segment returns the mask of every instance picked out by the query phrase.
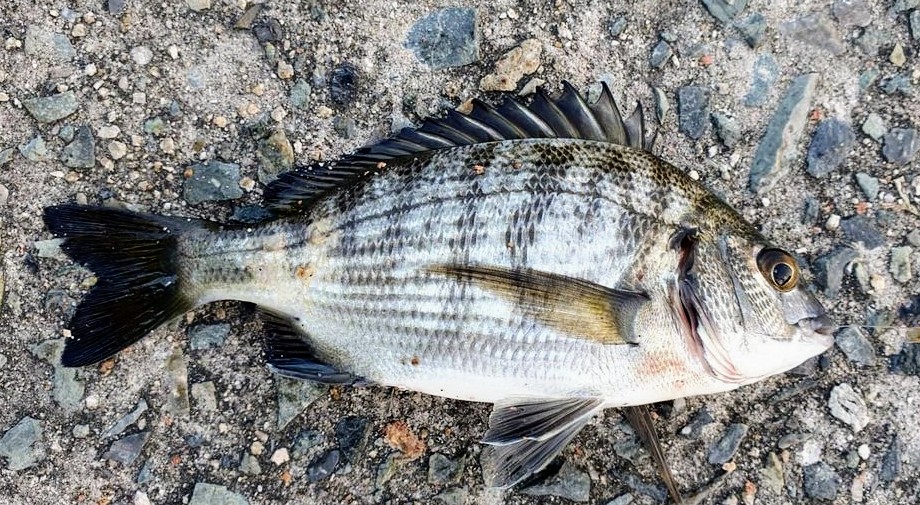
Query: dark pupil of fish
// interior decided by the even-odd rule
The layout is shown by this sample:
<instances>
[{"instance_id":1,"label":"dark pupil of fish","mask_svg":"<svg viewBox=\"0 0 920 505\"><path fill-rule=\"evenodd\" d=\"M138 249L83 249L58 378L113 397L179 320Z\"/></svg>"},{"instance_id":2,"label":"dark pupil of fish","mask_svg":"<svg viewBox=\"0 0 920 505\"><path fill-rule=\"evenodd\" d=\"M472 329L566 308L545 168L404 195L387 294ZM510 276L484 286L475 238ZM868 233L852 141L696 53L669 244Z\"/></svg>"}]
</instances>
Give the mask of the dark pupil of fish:
<instances>
[{"instance_id":1,"label":"dark pupil of fish","mask_svg":"<svg viewBox=\"0 0 920 505\"><path fill-rule=\"evenodd\" d=\"M779 263L773 266L772 274L773 280L776 286L781 287L786 287L793 277L793 270L787 263Z\"/></svg>"}]
</instances>

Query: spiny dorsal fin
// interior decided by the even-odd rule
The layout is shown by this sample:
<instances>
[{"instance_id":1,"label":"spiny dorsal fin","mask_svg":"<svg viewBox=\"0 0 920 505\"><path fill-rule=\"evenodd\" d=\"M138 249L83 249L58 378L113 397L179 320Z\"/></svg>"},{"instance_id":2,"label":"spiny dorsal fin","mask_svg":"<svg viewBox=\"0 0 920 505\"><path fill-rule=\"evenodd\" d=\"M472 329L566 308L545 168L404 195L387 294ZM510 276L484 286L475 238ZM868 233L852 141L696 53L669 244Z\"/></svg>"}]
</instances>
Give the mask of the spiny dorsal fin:
<instances>
[{"instance_id":1,"label":"spiny dorsal fin","mask_svg":"<svg viewBox=\"0 0 920 505\"><path fill-rule=\"evenodd\" d=\"M265 190L265 205L276 212L289 213L307 209L319 198L335 188L352 183L378 171L385 170L388 164L401 159L422 157L441 149L489 142L535 138L570 138L605 142L649 150L652 144L646 138L644 114L640 104L626 120L621 114L607 85L603 82L600 96L595 103L589 105L570 83L563 81L563 93L557 98L551 98L541 88L528 106L508 97L497 109L477 100L472 101L473 108L467 115L452 109L444 118L427 120L418 128L404 128L395 136L365 147L333 163L312 165L283 174Z\"/></svg>"}]
</instances>

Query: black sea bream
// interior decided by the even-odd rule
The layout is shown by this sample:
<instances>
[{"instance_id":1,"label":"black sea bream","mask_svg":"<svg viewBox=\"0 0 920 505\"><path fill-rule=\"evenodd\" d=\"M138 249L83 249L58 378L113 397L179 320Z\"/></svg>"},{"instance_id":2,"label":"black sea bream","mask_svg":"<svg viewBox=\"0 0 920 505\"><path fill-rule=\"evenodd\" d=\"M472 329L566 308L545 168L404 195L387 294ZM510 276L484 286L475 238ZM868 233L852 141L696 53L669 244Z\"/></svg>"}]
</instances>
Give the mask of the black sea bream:
<instances>
[{"instance_id":1,"label":"black sea bream","mask_svg":"<svg viewBox=\"0 0 920 505\"><path fill-rule=\"evenodd\" d=\"M454 112L333 162L286 173L267 188L265 204L278 218L252 228L73 204L48 207L44 219L53 233L64 238L63 250L98 274L98 281L77 308L62 360L66 366L83 366L108 358L162 324L197 306L218 300L241 300L257 304L266 316L266 362L281 375L329 383L364 381L447 397L496 404L483 442L491 446L484 470L488 484L508 487L540 469L600 410L726 391L790 369L831 346L831 325L821 304L805 289L795 259L766 240L736 212L683 172L649 152L640 109L624 121L605 86L598 102L588 105L570 85L557 100L540 93L528 107L511 100L496 109L476 100L469 114Z\"/></svg>"}]
</instances>

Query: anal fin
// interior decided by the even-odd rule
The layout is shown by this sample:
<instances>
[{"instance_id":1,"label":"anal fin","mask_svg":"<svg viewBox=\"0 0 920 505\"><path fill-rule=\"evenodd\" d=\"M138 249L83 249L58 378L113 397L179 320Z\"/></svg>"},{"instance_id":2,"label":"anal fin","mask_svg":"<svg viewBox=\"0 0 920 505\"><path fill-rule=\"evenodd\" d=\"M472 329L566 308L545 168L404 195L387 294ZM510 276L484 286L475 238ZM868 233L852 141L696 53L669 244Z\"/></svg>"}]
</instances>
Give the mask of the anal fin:
<instances>
[{"instance_id":1,"label":"anal fin","mask_svg":"<svg viewBox=\"0 0 920 505\"><path fill-rule=\"evenodd\" d=\"M295 327L295 323L281 316L268 312L262 311L261 316L265 333L264 350L265 359L270 369L274 372L284 376L296 379L328 384L353 384L361 380L350 373L342 371L326 362L310 341L310 337Z\"/></svg>"},{"instance_id":2,"label":"anal fin","mask_svg":"<svg viewBox=\"0 0 920 505\"><path fill-rule=\"evenodd\" d=\"M565 399L521 399L495 403L489 422L490 427L482 442L488 444L483 459L483 474L487 486L503 488L511 487L544 468L552 461L587 423L597 413L603 409L603 400L598 398L569 398Z\"/></svg>"}]
</instances>

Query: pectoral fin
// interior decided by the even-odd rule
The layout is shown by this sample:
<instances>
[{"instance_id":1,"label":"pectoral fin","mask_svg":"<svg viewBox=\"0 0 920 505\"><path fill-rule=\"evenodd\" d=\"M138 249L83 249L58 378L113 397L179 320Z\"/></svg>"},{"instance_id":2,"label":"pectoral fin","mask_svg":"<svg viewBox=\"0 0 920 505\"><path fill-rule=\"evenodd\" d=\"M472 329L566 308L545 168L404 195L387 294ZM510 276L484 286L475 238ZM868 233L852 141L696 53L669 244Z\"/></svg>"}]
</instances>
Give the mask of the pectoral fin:
<instances>
[{"instance_id":1,"label":"pectoral fin","mask_svg":"<svg viewBox=\"0 0 920 505\"><path fill-rule=\"evenodd\" d=\"M603 400L596 398L570 398L566 399L525 399L502 402L495 405L489 421L490 427L482 442L489 445L483 458L483 473L487 486L505 488L513 486L547 466L552 460L603 406Z\"/></svg>"},{"instance_id":2,"label":"pectoral fin","mask_svg":"<svg viewBox=\"0 0 920 505\"><path fill-rule=\"evenodd\" d=\"M612 289L590 282L566 276L529 269L511 269L487 266L471 266L439 265L429 268L431 272L455 277L459 280L472 283L489 290L511 301L529 317L574 337L597 341L604 344L637 344L634 323L636 313L649 298L642 292Z\"/></svg>"}]
</instances>

